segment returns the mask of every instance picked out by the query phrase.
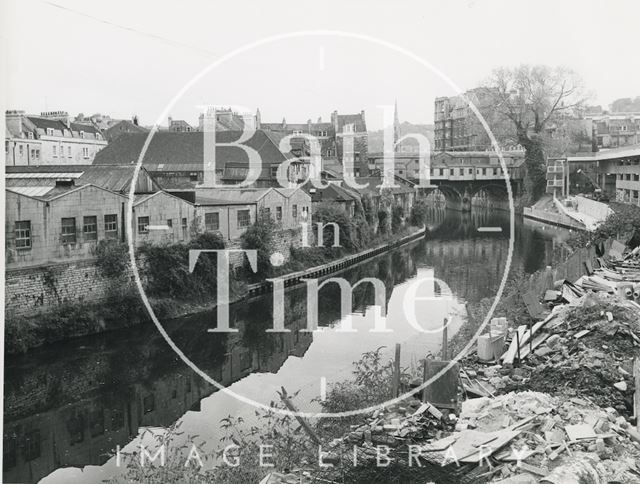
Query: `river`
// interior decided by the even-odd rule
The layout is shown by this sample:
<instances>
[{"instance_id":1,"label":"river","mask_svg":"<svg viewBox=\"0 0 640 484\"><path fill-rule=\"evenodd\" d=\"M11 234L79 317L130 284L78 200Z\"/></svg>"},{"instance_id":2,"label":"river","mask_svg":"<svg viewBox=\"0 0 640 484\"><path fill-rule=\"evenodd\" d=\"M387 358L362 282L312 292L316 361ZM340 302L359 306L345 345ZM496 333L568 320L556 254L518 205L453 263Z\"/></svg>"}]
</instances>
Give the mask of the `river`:
<instances>
[{"instance_id":1,"label":"river","mask_svg":"<svg viewBox=\"0 0 640 484\"><path fill-rule=\"evenodd\" d=\"M299 392L294 400L301 410L311 412L320 409L316 401L324 386L349 378L353 363L362 353L382 346L389 356L396 342L402 345L402 365L413 365L426 354L440 351L443 318L450 317L449 335L453 335L466 318L465 303L495 296L505 269L509 243L509 219L507 213L462 213L435 209L429 214L429 236L384 254L336 275L354 284L367 276L383 281L386 311L379 310L372 284L361 284L353 290L353 307L341 311L338 284L329 284L319 292L319 325L323 332L306 332L306 290L303 286L285 293L284 318L288 333L265 333L272 324L273 303L270 295L233 305L230 309L231 324L239 332L220 334L206 332L216 323L214 315L209 313L162 322L175 344L205 373L243 398L266 404L277 399L276 390L285 385L289 393ZM99 482L119 471L109 453L118 446L129 451L152 438L147 429L165 429L178 421L184 434L197 434L210 451L219 446L220 420L230 414L255 420L254 407L216 389L191 370L170 348L153 325L145 325L53 345L5 360L4 482ZM530 274L562 257L558 242L568 236L568 231L518 219L511 270ZM371 332L376 321L384 321L390 332ZM478 227L501 227L501 232L479 232ZM412 322L432 331L421 333ZM350 325L354 332L342 332Z\"/></svg>"}]
</instances>

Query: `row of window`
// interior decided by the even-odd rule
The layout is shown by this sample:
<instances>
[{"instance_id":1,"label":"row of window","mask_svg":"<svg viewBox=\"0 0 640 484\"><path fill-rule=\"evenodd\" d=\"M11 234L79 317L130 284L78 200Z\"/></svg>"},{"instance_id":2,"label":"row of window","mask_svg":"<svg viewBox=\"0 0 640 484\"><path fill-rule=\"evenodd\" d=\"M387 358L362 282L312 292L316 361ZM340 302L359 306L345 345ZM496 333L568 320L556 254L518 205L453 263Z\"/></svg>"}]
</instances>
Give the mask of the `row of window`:
<instances>
[{"instance_id":1,"label":"row of window","mask_svg":"<svg viewBox=\"0 0 640 484\"><path fill-rule=\"evenodd\" d=\"M499 175L503 172L501 168L493 167L495 168L476 168L476 175ZM458 172L456 174L456 168L450 168L450 176L463 176L466 168L457 168ZM430 169L430 175L443 176L445 175L443 167L436 169ZM474 169L472 168L467 168L467 175L473 175ZM433 173L437 170L437 174Z\"/></svg>"},{"instance_id":2,"label":"row of window","mask_svg":"<svg viewBox=\"0 0 640 484\"><path fill-rule=\"evenodd\" d=\"M30 249L32 246L32 235L31 220L24 221L16 221L14 229L15 239L15 247L18 249ZM64 244L73 244L77 243L76 217L61 218L61 242ZM97 240L98 219L97 216L84 216L82 220L82 236L84 241L93 241ZM106 239L116 239L118 236L118 219L117 214L108 214L103 217L104 234Z\"/></svg>"},{"instance_id":3,"label":"row of window","mask_svg":"<svg viewBox=\"0 0 640 484\"><path fill-rule=\"evenodd\" d=\"M53 157L58 157L58 153L60 157L64 157L64 147L60 146L58 151L58 147L54 145L52 148L53 153ZM84 158L89 158L89 148L87 147L83 147L82 150L82 154ZM72 156L72 150L71 146L67 146L67 155L70 159Z\"/></svg>"},{"instance_id":4,"label":"row of window","mask_svg":"<svg viewBox=\"0 0 640 484\"><path fill-rule=\"evenodd\" d=\"M47 135L50 136L54 136L54 132L55 132L53 128L47 128ZM83 131L79 131L79 136L81 139L85 139L85 132ZM102 136L98 133L94 133L96 134L94 135L96 140L101 140ZM33 137L33 133L29 132L28 135L31 140Z\"/></svg>"},{"instance_id":5,"label":"row of window","mask_svg":"<svg viewBox=\"0 0 640 484\"><path fill-rule=\"evenodd\" d=\"M137 228L138 234L149 234L150 216L141 216L137 218ZM185 235L188 228L188 218L181 218L181 227L182 230ZM173 229L173 219L166 219L166 226Z\"/></svg>"},{"instance_id":6,"label":"row of window","mask_svg":"<svg viewBox=\"0 0 640 484\"><path fill-rule=\"evenodd\" d=\"M617 177L618 180L635 181L640 181L640 174L618 174Z\"/></svg>"}]
</instances>

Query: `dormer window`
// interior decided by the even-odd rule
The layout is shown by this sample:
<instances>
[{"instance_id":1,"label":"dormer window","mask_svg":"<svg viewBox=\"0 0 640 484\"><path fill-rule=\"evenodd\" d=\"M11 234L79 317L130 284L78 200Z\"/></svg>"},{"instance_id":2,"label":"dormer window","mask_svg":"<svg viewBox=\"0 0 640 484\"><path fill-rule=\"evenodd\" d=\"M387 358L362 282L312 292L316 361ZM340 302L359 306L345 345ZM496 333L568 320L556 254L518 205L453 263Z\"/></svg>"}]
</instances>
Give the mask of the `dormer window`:
<instances>
[{"instance_id":1,"label":"dormer window","mask_svg":"<svg viewBox=\"0 0 640 484\"><path fill-rule=\"evenodd\" d=\"M303 131L301 130L294 130L293 133L294 136L298 136L303 134Z\"/></svg>"},{"instance_id":2,"label":"dormer window","mask_svg":"<svg viewBox=\"0 0 640 484\"><path fill-rule=\"evenodd\" d=\"M47 128L46 131L48 136L53 136L54 134L54 132L53 128Z\"/></svg>"},{"instance_id":3,"label":"dormer window","mask_svg":"<svg viewBox=\"0 0 640 484\"><path fill-rule=\"evenodd\" d=\"M352 133L356 130L355 129L353 124L348 124L344 126L344 132L347 133Z\"/></svg>"},{"instance_id":4,"label":"dormer window","mask_svg":"<svg viewBox=\"0 0 640 484\"><path fill-rule=\"evenodd\" d=\"M102 138L100 134L98 132L97 134L96 132L95 137L97 140L101 140Z\"/></svg>"},{"instance_id":5,"label":"dormer window","mask_svg":"<svg viewBox=\"0 0 640 484\"><path fill-rule=\"evenodd\" d=\"M34 139L33 132L29 131L27 134L28 139Z\"/></svg>"},{"instance_id":6,"label":"dormer window","mask_svg":"<svg viewBox=\"0 0 640 484\"><path fill-rule=\"evenodd\" d=\"M80 138L84 139L84 135L85 135L84 131L80 131L79 134Z\"/></svg>"}]
</instances>

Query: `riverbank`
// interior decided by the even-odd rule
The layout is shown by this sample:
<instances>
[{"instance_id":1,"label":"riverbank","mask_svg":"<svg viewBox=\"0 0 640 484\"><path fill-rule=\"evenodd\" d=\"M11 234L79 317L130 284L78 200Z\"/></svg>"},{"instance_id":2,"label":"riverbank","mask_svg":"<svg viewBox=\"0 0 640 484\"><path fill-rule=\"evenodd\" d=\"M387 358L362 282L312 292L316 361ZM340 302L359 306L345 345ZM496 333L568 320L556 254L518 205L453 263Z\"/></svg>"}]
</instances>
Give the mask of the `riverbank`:
<instances>
[{"instance_id":1,"label":"riverbank","mask_svg":"<svg viewBox=\"0 0 640 484\"><path fill-rule=\"evenodd\" d=\"M110 483L145 482L160 479L164 482L241 483L338 482L361 483L377 482L500 483L572 483L639 482L640 434L637 417L633 418L634 369L640 371L636 344L640 337L640 308L614 295L591 293L570 304L558 304L552 318L546 318L547 341L525 357L524 352L520 364L482 362L473 354L461 360L463 388L455 408L449 409L422 402L419 393L393 405L353 417L338 419L307 420L302 428L295 420L270 412L258 414L267 424L257 435L230 416L222 425L222 432L236 444L227 457L239 466L228 466L212 455L198 454L198 460L187 458L199 447L189 438L186 444L174 446L164 466L140 466L136 454L124 455L125 473L113 477ZM380 358L379 351L366 353L354 365L353 378L330 386L322 406L325 411L345 411L385 402L392 394L394 375L393 363ZM170 428L157 439L161 446L171 443L177 429ZM269 467L261 466L262 445L268 445ZM401 372L401 386L407 390L414 375ZM483 382L466 391L465 381ZM280 396L295 408L295 397ZM605 315L611 310L613 322ZM477 392L492 392L483 397ZM149 449L152 455L159 447ZM274 407L285 408L281 402Z\"/></svg>"},{"instance_id":2,"label":"riverbank","mask_svg":"<svg viewBox=\"0 0 640 484\"><path fill-rule=\"evenodd\" d=\"M18 316L6 315L5 328L5 353L16 354L41 346L73 338L117 330L150 322L149 316L141 301L136 286L117 276L104 302L88 304L73 304L63 303L48 312L32 316ZM394 234L375 239L373 248L345 255L343 250L324 249L320 247L293 250L291 261L279 267L269 276L283 278L288 286L299 283L302 277L318 277L340 271L424 236L425 229L408 226ZM149 300L157 316L162 319L173 319L214 310L217 306L214 292L205 296L197 295L189 298L149 296ZM230 303L233 304L270 290L271 284L264 281L250 284L244 274L230 278ZM167 285L176 285L179 281L170 281ZM166 256L162 254L163 262L167 263ZM164 277L164 272L157 277ZM162 270L168 269L163 265Z\"/></svg>"}]
</instances>

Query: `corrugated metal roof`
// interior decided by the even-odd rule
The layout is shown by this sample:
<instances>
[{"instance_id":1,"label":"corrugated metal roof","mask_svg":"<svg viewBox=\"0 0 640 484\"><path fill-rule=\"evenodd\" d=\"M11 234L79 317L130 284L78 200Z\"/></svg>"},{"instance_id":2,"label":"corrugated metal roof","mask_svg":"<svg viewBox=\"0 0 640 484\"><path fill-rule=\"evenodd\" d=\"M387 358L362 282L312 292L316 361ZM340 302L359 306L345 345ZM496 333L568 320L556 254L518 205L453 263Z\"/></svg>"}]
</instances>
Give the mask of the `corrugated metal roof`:
<instances>
[{"instance_id":1,"label":"corrugated metal roof","mask_svg":"<svg viewBox=\"0 0 640 484\"><path fill-rule=\"evenodd\" d=\"M51 186L31 186L27 187L6 187L11 191L19 193L23 195L35 197L40 197L45 195L55 188Z\"/></svg>"}]
</instances>

